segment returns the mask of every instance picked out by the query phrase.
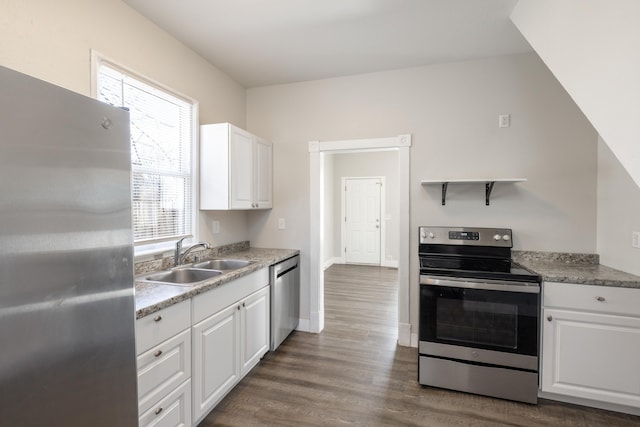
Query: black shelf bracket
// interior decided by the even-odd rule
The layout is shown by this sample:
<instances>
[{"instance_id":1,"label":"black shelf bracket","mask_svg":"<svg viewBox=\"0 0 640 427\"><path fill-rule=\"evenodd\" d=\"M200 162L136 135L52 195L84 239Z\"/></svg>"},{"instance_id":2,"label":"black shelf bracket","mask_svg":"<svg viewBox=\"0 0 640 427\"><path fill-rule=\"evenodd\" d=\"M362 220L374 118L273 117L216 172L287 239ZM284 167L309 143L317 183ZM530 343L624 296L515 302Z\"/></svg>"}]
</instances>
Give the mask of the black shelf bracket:
<instances>
[{"instance_id":1,"label":"black shelf bracket","mask_svg":"<svg viewBox=\"0 0 640 427\"><path fill-rule=\"evenodd\" d=\"M445 205L446 203L446 194L448 186L448 182L443 182L442 185L442 205Z\"/></svg>"},{"instance_id":2,"label":"black shelf bracket","mask_svg":"<svg viewBox=\"0 0 640 427\"><path fill-rule=\"evenodd\" d=\"M486 182L485 185L485 192L486 194L485 203L487 206L490 205L490 196L494 186L495 182L496 181L492 181L490 182Z\"/></svg>"}]
</instances>

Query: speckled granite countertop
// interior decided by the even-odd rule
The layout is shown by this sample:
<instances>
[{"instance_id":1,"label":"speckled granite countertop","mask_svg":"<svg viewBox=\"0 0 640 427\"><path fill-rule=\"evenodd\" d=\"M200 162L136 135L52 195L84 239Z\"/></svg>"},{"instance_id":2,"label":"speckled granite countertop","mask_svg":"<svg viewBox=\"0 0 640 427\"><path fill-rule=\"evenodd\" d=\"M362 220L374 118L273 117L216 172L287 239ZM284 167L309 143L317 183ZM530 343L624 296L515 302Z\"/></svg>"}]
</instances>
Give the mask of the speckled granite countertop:
<instances>
[{"instance_id":1,"label":"speckled granite countertop","mask_svg":"<svg viewBox=\"0 0 640 427\"><path fill-rule=\"evenodd\" d=\"M595 254L579 254L524 251L512 251L512 259L519 264L541 276L543 281L619 287L636 288L640 289L640 276L627 273L599 264L599 256Z\"/></svg>"},{"instance_id":2,"label":"speckled granite countertop","mask_svg":"<svg viewBox=\"0 0 640 427\"><path fill-rule=\"evenodd\" d=\"M214 253L213 257L251 260L252 264L239 269L230 271L200 283L189 286L183 286L144 282L138 280L140 276L136 276L135 291L136 320L162 309L222 285L260 269L274 264L298 254L300 250L285 249L245 248L239 247L239 250L221 253ZM136 274L147 274L151 271L143 267Z\"/></svg>"}]
</instances>

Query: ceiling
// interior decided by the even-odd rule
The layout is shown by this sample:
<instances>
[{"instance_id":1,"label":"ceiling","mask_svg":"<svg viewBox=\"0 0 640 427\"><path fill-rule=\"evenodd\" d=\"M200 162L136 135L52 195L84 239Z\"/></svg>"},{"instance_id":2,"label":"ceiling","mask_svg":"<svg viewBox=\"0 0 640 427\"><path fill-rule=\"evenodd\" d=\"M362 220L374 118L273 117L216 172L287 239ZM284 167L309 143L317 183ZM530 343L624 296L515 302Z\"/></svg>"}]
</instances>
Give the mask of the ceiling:
<instances>
[{"instance_id":1,"label":"ceiling","mask_svg":"<svg viewBox=\"0 0 640 427\"><path fill-rule=\"evenodd\" d=\"M123 0L128 4L247 88L374 72L532 51L531 47L510 21L509 16L518 0L179 0Z\"/></svg>"}]
</instances>

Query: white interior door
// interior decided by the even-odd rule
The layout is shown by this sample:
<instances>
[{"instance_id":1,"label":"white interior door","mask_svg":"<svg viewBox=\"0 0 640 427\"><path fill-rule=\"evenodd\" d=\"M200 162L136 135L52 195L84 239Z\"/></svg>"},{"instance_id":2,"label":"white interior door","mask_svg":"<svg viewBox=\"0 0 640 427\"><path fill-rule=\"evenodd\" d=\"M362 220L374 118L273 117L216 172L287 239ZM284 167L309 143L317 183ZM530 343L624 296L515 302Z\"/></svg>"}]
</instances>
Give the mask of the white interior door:
<instances>
[{"instance_id":1,"label":"white interior door","mask_svg":"<svg viewBox=\"0 0 640 427\"><path fill-rule=\"evenodd\" d=\"M351 263L380 265L381 239L381 202L382 180L378 178L347 178L345 182L344 192L345 220L345 263Z\"/></svg>"}]
</instances>

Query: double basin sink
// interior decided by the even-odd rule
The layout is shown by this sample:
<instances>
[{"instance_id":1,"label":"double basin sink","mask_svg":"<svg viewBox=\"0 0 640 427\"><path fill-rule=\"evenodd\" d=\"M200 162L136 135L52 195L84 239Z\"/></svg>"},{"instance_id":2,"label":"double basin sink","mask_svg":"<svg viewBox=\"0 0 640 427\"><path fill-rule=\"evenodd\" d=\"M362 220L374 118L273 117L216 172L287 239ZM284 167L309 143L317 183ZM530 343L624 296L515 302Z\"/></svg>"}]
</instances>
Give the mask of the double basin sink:
<instances>
[{"instance_id":1,"label":"double basin sink","mask_svg":"<svg viewBox=\"0 0 640 427\"><path fill-rule=\"evenodd\" d=\"M190 286L222 274L226 272L242 268L252 263L252 261L232 259L214 259L206 261L194 263L186 266L172 269L167 271L159 272L144 276L138 280L149 282L158 282L171 285L177 285Z\"/></svg>"}]
</instances>

